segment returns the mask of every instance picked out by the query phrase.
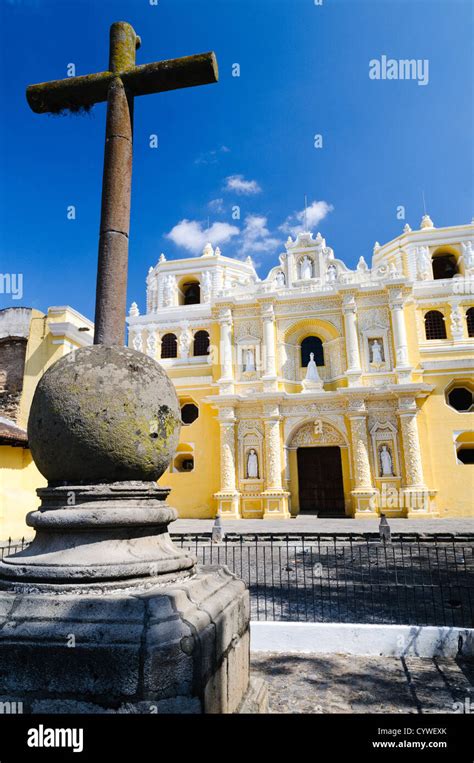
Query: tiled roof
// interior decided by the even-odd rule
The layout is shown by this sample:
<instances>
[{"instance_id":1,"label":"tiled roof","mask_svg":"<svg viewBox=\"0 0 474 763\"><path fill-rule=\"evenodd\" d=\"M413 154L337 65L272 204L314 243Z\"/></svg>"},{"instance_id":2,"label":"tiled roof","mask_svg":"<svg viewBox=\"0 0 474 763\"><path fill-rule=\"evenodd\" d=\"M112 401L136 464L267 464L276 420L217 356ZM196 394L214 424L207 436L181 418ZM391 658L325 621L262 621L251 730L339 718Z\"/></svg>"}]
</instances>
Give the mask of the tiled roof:
<instances>
[{"instance_id":1,"label":"tiled roof","mask_svg":"<svg viewBox=\"0 0 474 763\"><path fill-rule=\"evenodd\" d=\"M12 421L4 417L0 417L0 444L13 445L27 447L28 443L27 432L19 427Z\"/></svg>"}]
</instances>

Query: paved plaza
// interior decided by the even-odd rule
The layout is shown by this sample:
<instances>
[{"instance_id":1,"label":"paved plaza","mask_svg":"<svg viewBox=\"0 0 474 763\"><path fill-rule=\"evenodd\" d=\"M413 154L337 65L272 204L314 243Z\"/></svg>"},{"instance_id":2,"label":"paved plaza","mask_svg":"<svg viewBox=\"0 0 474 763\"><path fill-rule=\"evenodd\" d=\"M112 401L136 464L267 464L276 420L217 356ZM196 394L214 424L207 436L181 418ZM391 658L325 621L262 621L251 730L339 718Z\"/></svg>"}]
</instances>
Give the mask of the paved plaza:
<instances>
[{"instance_id":1,"label":"paved plaza","mask_svg":"<svg viewBox=\"0 0 474 763\"><path fill-rule=\"evenodd\" d=\"M253 674L265 679L269 688L269 708L271 713L320 714L341 713L410 713L417 714L474 712L474 661L434 658L363 657L342 655L254 653L251 661Z\"/></svg>"}]
</instances>

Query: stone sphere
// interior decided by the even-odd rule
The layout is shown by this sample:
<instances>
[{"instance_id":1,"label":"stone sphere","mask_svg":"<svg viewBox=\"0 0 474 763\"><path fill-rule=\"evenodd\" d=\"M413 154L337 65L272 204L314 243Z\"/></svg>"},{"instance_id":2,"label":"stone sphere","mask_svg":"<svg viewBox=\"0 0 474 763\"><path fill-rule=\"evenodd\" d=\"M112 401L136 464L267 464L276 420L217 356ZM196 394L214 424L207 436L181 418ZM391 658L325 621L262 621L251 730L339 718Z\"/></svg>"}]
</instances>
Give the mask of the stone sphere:
<instances>
[{"instance_id":1,"label":"stone sphere","mask_svg":"<svg viewBox=\"0 0 474 763\"><path fill-rule=\"evenodd\" d=\"M148 356L128 348L97 345L77 350L62 358L47 370L38 384L33 398L28 424L28 439L33 458L39 470L50 483L92 483L137 480L156 480L163 474L176 450L181 424L180 409L174 386L163 368Z\"/></svg>"}]
</instances>

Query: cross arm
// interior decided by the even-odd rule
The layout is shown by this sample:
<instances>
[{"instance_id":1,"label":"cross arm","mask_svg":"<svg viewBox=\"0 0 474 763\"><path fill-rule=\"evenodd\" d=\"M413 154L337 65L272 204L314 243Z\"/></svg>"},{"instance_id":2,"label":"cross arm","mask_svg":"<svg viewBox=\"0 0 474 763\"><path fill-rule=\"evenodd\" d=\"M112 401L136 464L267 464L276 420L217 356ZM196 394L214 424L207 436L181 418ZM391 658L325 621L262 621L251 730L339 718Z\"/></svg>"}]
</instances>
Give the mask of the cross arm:
<instances>
[{"instance_id":1,"label":"cross arm","mask_svg":"<svg viewBox=\"0 0 474 763\"><path fill-rule=\"evenodd\" d=\"M134 67L118 73L105 72L36 84L28 87L26 93L28 104L35 113L58 113L64 110L77 111L90 108L96 103L106 101L110 83L115 77L120 77L126 89L135 96L167 91L180 88L215 83L218 79L217 62L213 51L201 54Z\"/></svg>"},{"instance_id":2,"label":"cross arm","mask_svg":"<svg viewBox=\"0 0 474 763\"><path fill-rule=\"evenodd\" d=\"M77 111L81 109L88 109L96 103L106 101L109 85L116 75L111 72L102 72L96 74L74 77L32 85L27 88L26 95L29 106L36 113L58 113L64 110Z\"/></svg>"},{"instance_id":3,"label":"cross arm","mask_svg":"<svg viewBox=\"0 0 474 763\"><path fill-rule=\"evenodd\" d=\"M121 73L121 78L127 90L136 96L149 94L182 88L214 83L218 81L218 68L216 58L213 52L206 53L137 66Z\"/></svg>"}]
</instances>

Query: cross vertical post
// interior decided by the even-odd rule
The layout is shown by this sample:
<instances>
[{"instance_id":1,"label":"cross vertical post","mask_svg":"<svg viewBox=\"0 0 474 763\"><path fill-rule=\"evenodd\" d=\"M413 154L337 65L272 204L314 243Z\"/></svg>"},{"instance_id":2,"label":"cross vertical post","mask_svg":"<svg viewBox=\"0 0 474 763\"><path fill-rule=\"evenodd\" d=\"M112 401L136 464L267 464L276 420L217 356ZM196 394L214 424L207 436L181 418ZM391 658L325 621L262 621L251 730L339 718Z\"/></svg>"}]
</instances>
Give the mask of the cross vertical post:
<instances>
[{"instance_id":1,"label":"cross vertical post","mask_svg":"<svg viewBox=\"0 0 474 763\"><path fill-rule=\"evenodd\" d=\"M124 344L124 317L126 310L126 302L132 170L133 136L133 97L127 93L120 77L116 76L111 81L108 88L106 134L104 161L96 295L94 344ZM122 22L112 24L110 31L110 51L109 70L118 75L122 70L135 67L135 54L140 42L131 25Z\"/></svg>"}]
</instances>

